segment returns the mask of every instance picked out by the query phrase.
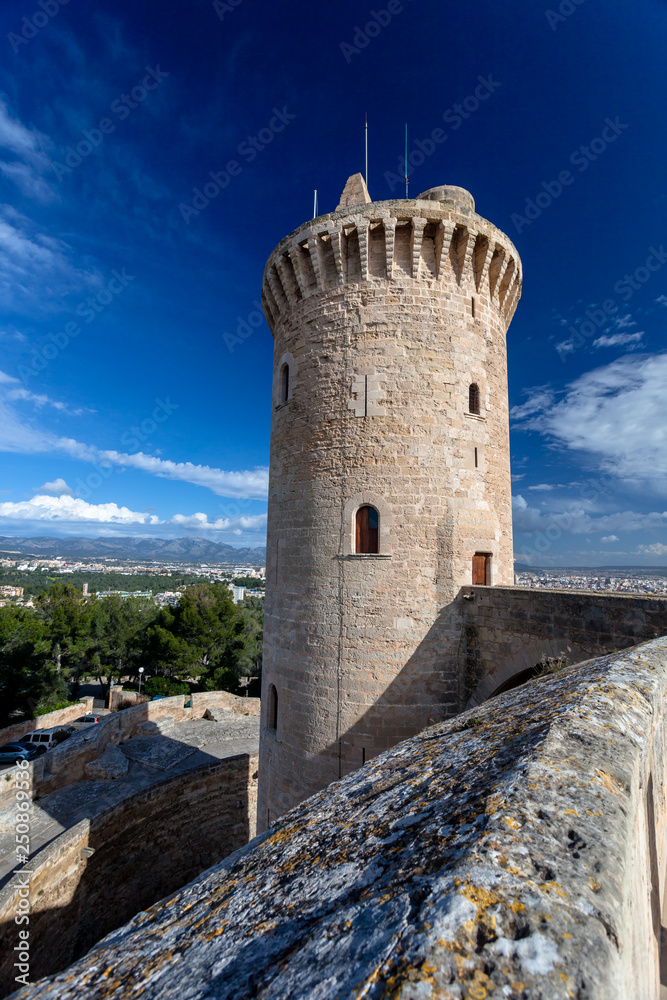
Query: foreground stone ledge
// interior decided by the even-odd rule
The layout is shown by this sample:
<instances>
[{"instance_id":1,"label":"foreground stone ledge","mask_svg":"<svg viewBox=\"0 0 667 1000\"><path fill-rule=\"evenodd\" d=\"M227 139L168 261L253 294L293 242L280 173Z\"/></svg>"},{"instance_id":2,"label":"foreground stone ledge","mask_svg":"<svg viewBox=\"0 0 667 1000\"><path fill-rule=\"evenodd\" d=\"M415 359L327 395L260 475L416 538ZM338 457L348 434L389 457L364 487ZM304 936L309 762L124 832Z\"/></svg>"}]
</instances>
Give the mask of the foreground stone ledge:
<instances>
[{"instance_id":1,"label":"foreground stone ledge","mask_svg":"<svg viewBox=\"0 0 667 1000\"><path fill-rule=\"evenodd\" d=\"M407 741L297 807L249 845L106 938L66 972L15 994L19 998L228 998L398 998L402 1000L483 998L643 1000L659 996L660 903L664 881L665 754L663 708L667 684L667 639L663 638L537 679Z\"/></svg>"}]
</instances>

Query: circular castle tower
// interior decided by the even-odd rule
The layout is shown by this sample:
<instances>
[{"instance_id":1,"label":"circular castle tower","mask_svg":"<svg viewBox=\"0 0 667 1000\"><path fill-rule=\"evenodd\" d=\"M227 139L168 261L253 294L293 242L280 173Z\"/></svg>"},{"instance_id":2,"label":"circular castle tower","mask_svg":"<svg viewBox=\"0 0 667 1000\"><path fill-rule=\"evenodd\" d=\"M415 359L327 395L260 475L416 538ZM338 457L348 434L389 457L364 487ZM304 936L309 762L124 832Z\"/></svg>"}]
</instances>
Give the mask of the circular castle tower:
<instances>
[{"instance_id":1,"label":"circular castle tower","mask_svg":"<svg viewBox=\"0 0 667 1000\"><path fill-rule=\"evenodd\" d=\"M396 743L459 709L457 662L460 640L460 588L471 583L513 585L513 568L507 378L505 335L521 293L521 262L510 239L475 212L472 195L459 187L439 186L415 198L372 203L360 174L349 178L337 210L306 223L277 245L265 268L262 302L275 342L269 498L258 823L260 830L299 801Z\"/></svg>"}]
</instances>

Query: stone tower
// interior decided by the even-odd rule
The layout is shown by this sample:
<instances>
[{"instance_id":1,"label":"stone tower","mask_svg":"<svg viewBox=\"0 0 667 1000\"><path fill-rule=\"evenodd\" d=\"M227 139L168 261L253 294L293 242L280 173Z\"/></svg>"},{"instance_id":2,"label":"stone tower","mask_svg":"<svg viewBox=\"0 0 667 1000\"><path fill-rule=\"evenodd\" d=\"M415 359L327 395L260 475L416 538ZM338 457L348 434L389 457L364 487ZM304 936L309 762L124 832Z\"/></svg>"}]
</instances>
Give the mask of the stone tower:
<instances>
[{"instance_id":1,"label":"stone tower","mask_svg":"<svg viewBox=\"0 0 667 1000\"><path fill-rule=\"evenodd\" d=\"M521 262L510 239L475 212L472 195L457 186L438 186L413 199L372 202L360 174L349 179L337 210L303 224L276 247L265 268L262 299L275 344L270 473L258 825L260 830L300 800L429 724L458 711L457 657L461 639L460 588L471 583L513 585L508 406L505 335L521 293Z\"/></svg>"}]
</instances>

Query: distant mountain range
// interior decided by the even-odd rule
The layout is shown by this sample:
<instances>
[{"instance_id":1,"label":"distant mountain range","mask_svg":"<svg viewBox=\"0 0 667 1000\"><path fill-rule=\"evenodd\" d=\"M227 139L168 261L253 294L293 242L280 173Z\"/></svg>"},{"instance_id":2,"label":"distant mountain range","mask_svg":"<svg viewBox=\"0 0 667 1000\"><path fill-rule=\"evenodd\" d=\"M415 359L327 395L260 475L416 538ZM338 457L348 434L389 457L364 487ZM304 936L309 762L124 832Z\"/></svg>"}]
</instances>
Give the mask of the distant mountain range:
<instances>
[{"instance_id":1,"label":"distant mountain range","mask_svg":"<svg viewBox=\"0 0 667 1000\"><path fill-rule=\"evenodd\" d=\"M0 536L0 555L15 553L44 558L60 556L67 558L96 558L107 557L151 561L155 560L181 562L230 563L234 565L263 566L266 561L266 547L238 548L222 543L216 543L204 538L188 537L173 539L122 537L110 537L90 538L78 536L60 538L47 536L28 538Z\"/></svg>"}]
</instances>

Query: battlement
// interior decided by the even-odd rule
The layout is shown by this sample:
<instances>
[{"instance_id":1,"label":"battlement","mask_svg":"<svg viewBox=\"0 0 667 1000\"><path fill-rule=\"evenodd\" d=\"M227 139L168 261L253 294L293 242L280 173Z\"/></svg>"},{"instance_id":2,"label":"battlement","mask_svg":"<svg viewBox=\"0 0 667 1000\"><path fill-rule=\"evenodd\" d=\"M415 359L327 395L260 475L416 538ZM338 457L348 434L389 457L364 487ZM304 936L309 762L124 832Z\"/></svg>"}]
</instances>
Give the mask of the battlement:
<instances>
[{"instance_id":1,"label":"battlement","mask_svg":"<svg viewBox=\"0 0 667 1000\"><path fill-rule=\"evenodd\" d=\"M485 297L500 315L505 327L509 326L521 294L522 270L518 252L507 236L475 212L472 196L461 187L443 186L426 191L416 199L375 202L347 207L309 221L280 242L268 259L263 279L262 300L266 317L272 332L279 317L287 315L304 299L334 290L346 284L420 281L432 285L449 282Z\"/></svg>"}]
</instances>

